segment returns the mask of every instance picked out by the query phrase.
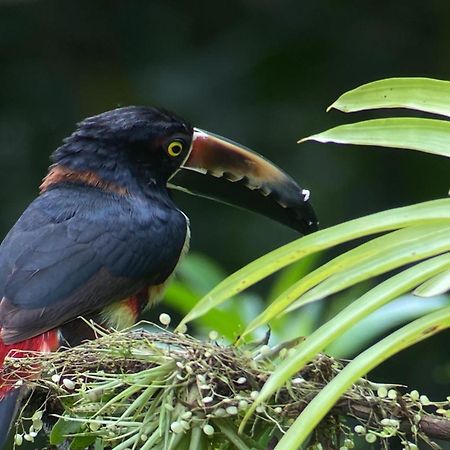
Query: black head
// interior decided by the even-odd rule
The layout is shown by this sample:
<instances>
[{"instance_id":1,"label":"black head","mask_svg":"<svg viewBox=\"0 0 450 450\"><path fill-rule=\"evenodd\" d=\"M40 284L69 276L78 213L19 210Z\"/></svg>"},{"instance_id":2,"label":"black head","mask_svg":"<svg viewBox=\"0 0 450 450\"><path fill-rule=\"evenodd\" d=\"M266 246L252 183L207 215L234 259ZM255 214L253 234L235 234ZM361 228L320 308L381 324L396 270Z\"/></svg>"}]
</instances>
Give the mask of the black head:
<instances>
[{"instance_id":1,"label":"black head","mask_svg":"<svg viewBox=\"0 0 450 450\"><path fill-rule=\"evenodd\" d=\"M112 110L86 119L79 123L75 132L64 140L64 144L55 151L52 156L53 162L77 171L92 171L105 181L117 183L132 190L136 181L140 184L156 183L165 186L169 177L176 171L187 157L191 146L193 131L192 127L179 117L164 110L155 108L138 106L130 106Z\"/></svg>"},{"instance_id":2,"label":"black head","mask_svg":"<svg viewBox=\"0 0 450 450\"><path fill-rule=\"evenodd\" d=\"M115 191L168 199L167 187L175 188L262 213L303 233L313 232L317 227L317 221L309 200L309 191L302 188L282 170L256 153L238 144L202 130L194 129L179 117L164 110L154 108L130 106L109 111L86 119L79 123L77 129L52 155L53 161L62 174L58 179L65 180L69 172L70 180L84 181L94 179L95 186L113 186Z\"/></svg>"}]
</instances>

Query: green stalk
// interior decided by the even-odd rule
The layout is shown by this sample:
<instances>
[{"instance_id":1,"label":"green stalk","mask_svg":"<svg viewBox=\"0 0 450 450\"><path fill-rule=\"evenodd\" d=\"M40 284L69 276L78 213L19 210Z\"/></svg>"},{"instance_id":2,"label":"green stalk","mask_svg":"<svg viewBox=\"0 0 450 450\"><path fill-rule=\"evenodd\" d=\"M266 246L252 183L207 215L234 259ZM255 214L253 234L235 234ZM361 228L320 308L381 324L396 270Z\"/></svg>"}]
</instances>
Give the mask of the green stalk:
<instances>
[{"instance_id":1,"label":"green stalk","mask_svg":"<svg viewBox=\"0 0 450 450\"><path fill-rule=\"evenodd\" d=\"M177 328L205 314L231 297L286 266L295 262L311 254L353 239L381 232L438 221L444 224L450 220L450 199L445 198L381 212L339 224L303 237L281 247L259 258L231 275L223 281L198 302L196 306L184 317Z\"/></svg>"},{"instance_id":2,"label":"green stalk","mask_svg":"<svg viewBox=\"0 0 450 450\"><path fill-rule=\"evenodd\" d=\"M450 307L446 307L414 321L398 330L371 347L359 355L351 362L328 384L320 392L308 405L276 446L275 450L292 450L298 448L305 442L309 435L317 425L325 416L338 400L355 382L381 363L400 351L445 329L450 327Z\"/></svg>"},{"instance_id":3,"label":"green stalk","mask_svg":"<svg viewBox=\"0 0 450 450\"><path fill-rule=\"evenodd\" d=\"M418 264L390 278L366 293L343 310L300 343L295 354L282 362L266 382L257 398L247 412L239 428L241 433L247 421L258 405L268 398L284 385L288 379L303 368L305 364L311 360L328 345L363 318L390 301L409 291L427 279L446 268L450 267L450 254L446 253Z\"/></svg>"},{"instance_id":4,"label":"green stalk","mask_svg":"<svg viewBox=\"0 0 450 450\"><path fill-rule=\"evenodd\" d=\"M230 424L223 420L219 420L215 422L218 426L220 430L233 445L239 450L253 450L247 446L245 442L239 437L235 430L235 427L228 425Z\"/></svg>"}]
</instances>

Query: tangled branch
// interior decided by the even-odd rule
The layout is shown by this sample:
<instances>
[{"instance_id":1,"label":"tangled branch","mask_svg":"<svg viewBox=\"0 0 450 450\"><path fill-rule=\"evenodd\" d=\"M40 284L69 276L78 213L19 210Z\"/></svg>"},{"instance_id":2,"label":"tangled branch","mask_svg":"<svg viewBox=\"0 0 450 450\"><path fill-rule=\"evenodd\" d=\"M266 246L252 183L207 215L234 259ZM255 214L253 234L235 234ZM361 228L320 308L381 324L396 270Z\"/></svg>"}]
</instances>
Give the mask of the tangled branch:
<instances>
[{"instance_id":1,"label":"tangled branch","mask_svg":"<svg viewBox=\"0 0 450 450\"><path fill-rule=\"evenodd\" d=\"M85 443L86 447L99 443L105 448L125 449L130 448L175 448L185 439L205 440L211 447L226 440L236 447L271 448L318 392L343 369L346 363L322 354L313 360L270 399L258 407L243 436L236 434L240 421L279 361L289 356L289 349L283 348L271 351L265 346L246 348L221 345L215 341L201 341L187 335L164 330L150 331L141 330L109 333L77 347L50 354L27 354L20 358L8 358L1 376L13 384L24 383L32 388L32 394L23 408L17 423L15 441L18 446L24 440L34 440L38 434L49 434L52 445L59 445L66 441ZM433 439L450 440L449 402L432 402L415 391L408 392L405 386L379 384L363 379L349 389L317 429L309 445L325 448L352 448L357 435L369 442L379 442L382 448L387 448L392 438L399 438L405 448L414 449L421 440L438 449Z\"/></svg>"}]
</instances>

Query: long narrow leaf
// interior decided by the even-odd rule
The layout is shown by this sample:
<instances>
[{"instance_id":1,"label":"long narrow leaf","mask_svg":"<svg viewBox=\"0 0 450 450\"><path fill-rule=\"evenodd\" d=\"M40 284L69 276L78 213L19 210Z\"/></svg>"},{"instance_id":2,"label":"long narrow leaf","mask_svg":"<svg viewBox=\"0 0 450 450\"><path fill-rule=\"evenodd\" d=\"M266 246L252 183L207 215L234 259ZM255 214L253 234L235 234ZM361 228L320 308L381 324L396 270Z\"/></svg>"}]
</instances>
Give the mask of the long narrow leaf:
<instances>
[{"instance_id":1,"label":"long narrow leaf","mask_svg":"<svg viewBox=\"0 0 450 450\"><path fill-rule=\"evenodd\" d=\"M180 324L184 324L199 317L250 286L286 266L308 255L344 242L372 234L413 225L418 225L434 221L450 221L450 199L446 198L422 203L406 207L389 210L352 220L306 236L273 251L254 261L225 279L203 298L199 302L185 317Z\"/></svg>"},{"instance_id":2,"label":"long narrow leaf","mask_svg":"<svg viewBox=\"0 0 450 450\"><path fill-rule=\"evenodd\" d=\"M299 143L312 140L324 143L330 142L344 144L349 144L379 146L416 150L438 155L450 157L450 121L422 118L401 117L397 118L375 119L338 126L317 134L301 139Z\"/></svg>"},{"instance_id":3,"label":"long narrow leaf","mask_svg":"<svg viewBox=\"0 0 450 450\"><path fill-rule=\"evenodd\" d=\"M312 400L283 437L274 450L290 450L298 448L305 442L311 432L351 385L375 367L398 352L445 329L450 327L450 307L446 307L414 321L388 336L359 355L350 363Z\"/></svg>"},{"instance_id":4,"label":"long narrow leaf","mask_svg":"<svg viewBox=\"0 0 450 450\"><path fill-rule=\"evenodd\" d=\"M450 290L450 269L438 274L415 289L414 294L421 297L432 297L438 295L443 294Z\"/></svg>"},{"instance_id":5,"label":"long narrow leaf","mask_svg":"<svg viewBox=\"0 0 450 450\"><path fill-rule=\"evenodd\" d=\"M221 431L225 436L229 442L233 444L237 450L254 450L248 446L244 441L235 431L235 427L230 425L228 421L222 420L224 421L216 421L217 424Z\"/></svg>"},{"instance_id":6,"label":"long narrow leaf","mask_svg":"<svg viewBox=\"0 0 450 450\"><path fill-rule=\"evenodd\" d=\"M423 238L417 242L411 243L409 240L402 245L391 249L387 249L377 256L370 260L365 261L361 264L353 267L349 270L342 273L336 273L314 288L309 291L299 299L292 307L292 309L297 308L303 305L326 297L355 284L410 263L432 256L450 251L450 227L445 227L428 237L424 232Z\"/></svg>"},{"instance_id":7,"label":"long narrow leaf","mask_svg":"<svg viewBox=\"0 0 450 450\"><path fill-rule=\"evenodd\" d=\"M399 230L372 240L353 249L335 258L307 275L288 289L276 299L258 316L250 323L241 335L241 339L260 326L265 324L281 313L295 309L307 303L331 294L358 282L402 265L443 251L450 250L450 223L447 227L438 222ZM302 295L318 284L318 288L313 289L300 299L298 298ZM323 281L330 277L329 284ZM438 238L442 236L442 241Z\"/></svg>"},{"instance_id":8,"label":"long narrow leaf","mask_svg":"<svg viewBox=\"0 0 450 450\"><path fill-rule=\"evenodd\" d=\"M387 331L423 316L434 311L450 305L450 297L442 296L431 298L425 301L412 295L406 295L385 305L367 317L363 319L339 338L335 340L325 349L325 353L337 358L348 358L352 357L358 353L379 336L385 335Z\"/></svg>"},{"instance_id":9,"label":"long narrow leaf","mask_svg":"<svg viewBox=\"0 0 450 450\"><path fill-rule=\"evenodd\" d=\"M426 112L444 115L450 117L450 82L446 81L426 78L390 78L373 82L363 85L345 93L336 100L327 110L334 108L344 112L352 112L370 109L381 108L408 108Z\"/></svg>"},{"instance_id":10,"label":"long narrow leaf","mask_svg":"<svg viewBox=\"0 0 450 450\"><path fill-rule=\"evenodd\" d=\"M393 299L407 292L444 269L450 268L450 254L444 254L418 264L390 278L372 289L351 304L305 339L297 348L296 352L287 359L283 361L268 379L260 393L245 417L243 424L247 420L259 404L270 396L286 383L288 379L303 368L305 364L332 342L365 317Z\"/></svg>"}]
</instances>

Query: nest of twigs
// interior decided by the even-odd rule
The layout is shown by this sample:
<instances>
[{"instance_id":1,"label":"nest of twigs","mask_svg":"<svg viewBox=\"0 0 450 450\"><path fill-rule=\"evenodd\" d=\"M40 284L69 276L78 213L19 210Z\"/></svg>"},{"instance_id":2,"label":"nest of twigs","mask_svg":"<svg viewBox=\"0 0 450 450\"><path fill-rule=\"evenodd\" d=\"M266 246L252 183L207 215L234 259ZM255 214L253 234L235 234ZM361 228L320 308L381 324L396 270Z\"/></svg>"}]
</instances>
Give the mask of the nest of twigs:
<instances>
[{"instance_id":1,"label":"nest of twigs","mask_svg":"<svg viewBox=\"0 0 450 450\"><path fill-rule=\"evenodd\" d=\"M16 427L15 443L20 446L24 440L33 441L46 434L52 446L64 446L69 442L73 450L86 448L123 450L138 449L269 449L274 447L282 435L308 403L346 364L322 354L311 362L270 399L257 407L243 434L237 434L240 422L279 360L290 356L288 348L271 349L263 344L244 348L222 345L215 339L200 341L188 335L160 329L152 332L144 330L104 333L97 339L57 353L24 355L20 358L8 358L2 376L14 384L26 383L33 392L20 414ZM442 417L431 415L427 408L444 412L449 403L432 403L415 391L401 394L403 388L372 383L362 380L348 391L311 437L310 446L345 450L354 446L354 438L359 435L369 443L377 442L386 449L392 437L399 438L405 448L415 449L420 439L433 446L429 431Z\"/></svg>"}]
</instances>

